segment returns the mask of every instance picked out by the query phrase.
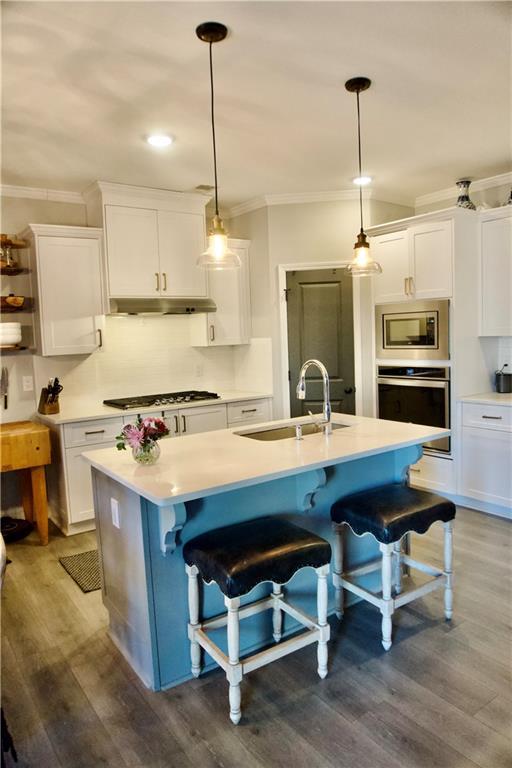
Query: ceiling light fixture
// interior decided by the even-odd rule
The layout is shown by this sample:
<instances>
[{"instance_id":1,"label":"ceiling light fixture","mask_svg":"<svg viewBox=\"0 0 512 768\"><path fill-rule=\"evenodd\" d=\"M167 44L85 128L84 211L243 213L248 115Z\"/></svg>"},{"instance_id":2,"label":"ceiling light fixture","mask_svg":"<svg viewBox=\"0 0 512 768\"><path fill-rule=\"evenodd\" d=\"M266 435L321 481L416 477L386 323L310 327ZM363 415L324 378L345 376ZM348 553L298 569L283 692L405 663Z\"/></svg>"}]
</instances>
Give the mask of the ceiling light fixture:
<instances>
[{"instance_id":1,"label":"ceiling light fixture","mask_svg":"<svg viewBox=\"0 0 512 768\"><path fill-rule=\"evenodd\" d=\"M357 240L354 246L354 255L352 261L347 268L353 277L366 276L382 272L381 266L371 258L369 243L363 227L362 183L359 187L360 231L357 236ZM366 77L359 76L348 80L345 84L346 90L352 93L356 92L357 100L358 149L359 171L358 179L362 179L361 140L360 117L360 105L359 96L361 92L367 90L371 84L371 80Z\"/></svg>"},{"instance_id":2,"label":"ceiling light fixture","mask_svg":"<svg viewBox=\"0 0 512 768\"><path fill-rule=\"evenodd\" d=\"M237 254L228 248L227 235L223 222L219 214L218 195L217 162L215 125L214 110L214 85L213 76L212 45L225 39L228 31L226 26L217 22L206 22L196 27L196 34L198 38L209 45L209 59L211 102L211 118L213 153L214 177L214 193L215 213L209 233L207 250L198 257L197 265L210 270L216 270L240 267L241 261Z\"/></svg>"},{"instance_id":3,"label":"ceiling light fixture","mask_svg":"<svg viewBox=\"0 0 512 768\"><path fill-rule=\"evenodd\" d=\"M360 186L365 186L369 185L372 181L372 177L368 176L360 176L356 177L352 180L355 185Z\"/></svg>"},{"instance_id":4,"label":"ceiling light fixture","mask_svg":"<svg viewBox=\"0 0 512 768\"><path fill-rule=\"evenodd\" d=\"M148 136L147 141L150 145L159 148L167 147L173 143L173 138L168 135L155 134Z\"/></svg>"}]
</instances>

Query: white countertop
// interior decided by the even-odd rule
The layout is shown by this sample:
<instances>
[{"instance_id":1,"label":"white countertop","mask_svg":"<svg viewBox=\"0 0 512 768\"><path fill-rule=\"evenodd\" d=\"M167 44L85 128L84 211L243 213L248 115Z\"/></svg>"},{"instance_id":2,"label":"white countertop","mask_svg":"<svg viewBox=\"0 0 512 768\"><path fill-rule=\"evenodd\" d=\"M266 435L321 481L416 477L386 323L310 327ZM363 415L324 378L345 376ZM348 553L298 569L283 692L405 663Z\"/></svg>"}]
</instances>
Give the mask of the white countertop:
<instances>
[{"instance_id":1,"label":"white countertop","mask_svg":"<svg viewBox=\"0 0 512 768\"><path fill-rule=\"evenodd\" d=\"M36 414L39 420L51 426L80 421L86 421L105 418L114 418L135 413L149 413L157 411L171 411L181 409L216 405L217 404L273 397L268 393L243 391L227 391L221 393L220 398L207 400L194 401L172 405L140 407L125 410L103 405L103 403L85 398L68 399L62 398L60 413L54 415Z\"/></svg>"},{"instance_id":2,"label":"white countertop","mask_svg":"<svg viewBox=\"0 0 512 768\"><path fill-rule=\"evenodd\" d=\"M512 393L505 393L490 392L486 393L472 395L459 398L459 402L475 403L489 405L500 405L512 407Z\"/></svg>"},{"instance_id":3,"label":"white countertop","mask_svg":"<svg viewBox=\"0 0 512 768\"><path fill-rule=\"evenodd\" d=\"M323 433L305 436L300 442L293 438L270 442L251 439L235 434L242 431L256 431L266 425L232 428L160 441L161 455L158 463L150 467L138 465L133 459L130 451L119 451L114 447L83 453L84 458L99 470L158 505L178 503L294 474L422 443L449 435L449 430L417 425L334 413L331 421L349 426L336 430L327 438ZM305 420L301 417L296 419L268 422L272 426Z\"/></svg>"}]
</instances>

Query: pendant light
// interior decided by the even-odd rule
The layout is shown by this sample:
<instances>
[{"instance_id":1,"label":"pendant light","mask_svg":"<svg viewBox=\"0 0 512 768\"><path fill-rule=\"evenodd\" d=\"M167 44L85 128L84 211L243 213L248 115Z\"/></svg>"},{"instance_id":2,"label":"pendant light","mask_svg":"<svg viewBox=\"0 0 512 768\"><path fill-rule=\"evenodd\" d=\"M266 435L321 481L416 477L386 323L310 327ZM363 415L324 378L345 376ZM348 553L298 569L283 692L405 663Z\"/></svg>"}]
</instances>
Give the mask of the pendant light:
<instances>
[{"instance_id":1,"label":"pendant light","mask_svg":"<svg viewBox=\"0 0 512 768\"><path fill-rule=\"evenodd\" d=\"M357 236L357 240L354 246L354 255L352 261L347 268L353 277L366 276L383 272L380 264L374 261L371 255L369 243L363 227L363 214L362 187L360 184L359 189L360 225L360 231ZM345 86L346 90L352 93L356 93L357 101L358 148L359 172L358 176L362 179L361 142L360 115L360 107L359 96L361 92L366 90L371 86L371 81L366 77L356 77L346 81Z\"/></svg>"},{"instance_id":2,"label":"pendant light","mask_svg":"<svg viewBox=\"0 0 512 768\"><path fill-rule=\"evenodd\" d=\"M228 31L226 26L217 22L206 22L196 27L196 34L198 38L209 45L209 62L211 97L211 118L213 153L214 175L215 213L208 235L208 249L200 255L197 261L198 266L211 270L219 270L240 267L241 261L237 254L228 248L227 235L223 222L219 214L217 168L216 140L214 112L214 91L212 49L213 44L225 39Z\"/></svg>"}]
</instances>

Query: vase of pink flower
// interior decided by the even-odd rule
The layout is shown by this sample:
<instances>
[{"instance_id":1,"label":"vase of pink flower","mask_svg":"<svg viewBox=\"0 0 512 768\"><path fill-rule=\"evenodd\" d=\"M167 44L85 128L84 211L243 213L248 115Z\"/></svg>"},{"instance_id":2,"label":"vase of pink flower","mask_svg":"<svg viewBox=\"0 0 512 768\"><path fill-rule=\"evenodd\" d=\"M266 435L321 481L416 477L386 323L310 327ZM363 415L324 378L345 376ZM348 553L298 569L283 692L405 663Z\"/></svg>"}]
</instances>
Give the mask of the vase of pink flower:
<instances>
[{"instance_id":1,"label":"vase of pink flower","mask_svg":"<svg viewBox=\"0 0 512 768\"><path fill-rule=\"evenodd\" d=\"M150 417L143 419L139 416L134 424L129 424L124 426L120 435L116 436L118 450L126 450L127 446L131 448L133 457L135 461L143 465L151 465L157 462L160 455L160 447L157 441L169 434L169 430L165 422L161 419Z\"/></svg>"}]
</instances>

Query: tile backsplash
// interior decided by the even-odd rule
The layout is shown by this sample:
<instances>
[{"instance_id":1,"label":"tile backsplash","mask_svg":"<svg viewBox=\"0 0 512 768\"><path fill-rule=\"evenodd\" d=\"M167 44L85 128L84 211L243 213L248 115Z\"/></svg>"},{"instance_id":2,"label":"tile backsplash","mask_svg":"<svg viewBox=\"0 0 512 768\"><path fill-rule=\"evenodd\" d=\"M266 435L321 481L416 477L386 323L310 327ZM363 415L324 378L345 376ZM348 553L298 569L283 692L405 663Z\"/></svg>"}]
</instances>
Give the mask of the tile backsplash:
<instances>
[{"instance_id":1,"label":"tile backsplash","mask_svg":"<svg viewBox=\"0 0 512 768\"><path fill-rule=\"evenodd\" d=\"M197 348L189 346L189 318L180 316L168 316L136 317L106 317L103 348L88 356L34 357L34 369L37 392L47 382L48 378L58 376L64 387L63 397L95 399L146 394L190 388L227 390L234 388L234 354L231 347Z\"/></svg>"}]
</instances>

